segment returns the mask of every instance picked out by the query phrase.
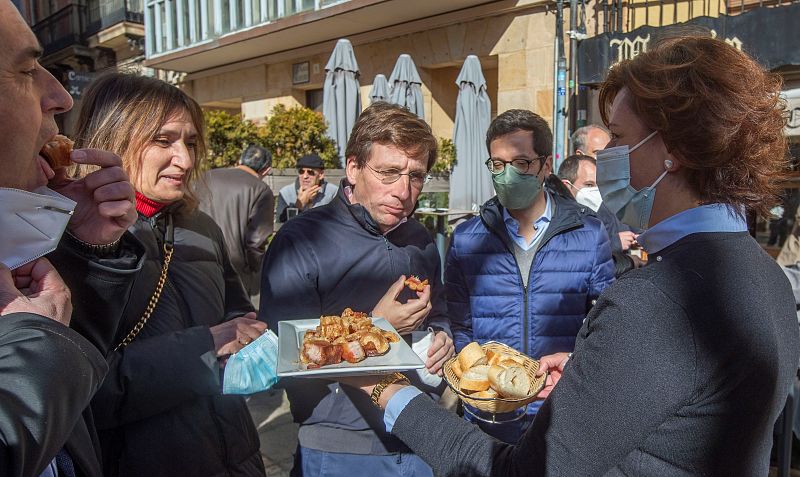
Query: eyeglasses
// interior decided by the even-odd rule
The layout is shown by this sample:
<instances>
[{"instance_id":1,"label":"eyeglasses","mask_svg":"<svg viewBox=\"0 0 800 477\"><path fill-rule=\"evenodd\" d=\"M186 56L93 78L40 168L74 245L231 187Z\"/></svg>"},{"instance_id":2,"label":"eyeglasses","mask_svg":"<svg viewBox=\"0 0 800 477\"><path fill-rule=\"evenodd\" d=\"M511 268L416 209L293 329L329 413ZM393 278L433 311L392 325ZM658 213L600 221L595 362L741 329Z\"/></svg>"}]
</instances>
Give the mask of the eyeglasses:
<instances>
[{"instance_id":1,"label":"eyeglasses","mask_svg":"<svg viewBox=\"0 0 800 477\"><path fill-rule=\"evenodd\" d=\"M500 174L504 171L507 164L509 164L513 167L520 173L524 174L527 173L532 163L539 161L540 165L540 169L546 158L542 156L539 156L533 159L524 159L520 158L509 161L505 161L497 159L489 158L485 163L490 172L494 175Z\"/></svg>"},{"instance_id":2,"label":"eyeglasses","mask_svg":"<svg viewBox=\"0 0 800 477\"><path fill-rule=\"evenodd\" d=\"M298 170L298 175L302 175L306 174L312 177L316 176L319 172L319 171L311 169L304 169L304 168Z\"/></svg>"},{"instance_id":3,"label":"eyeglasses","mask_svg":"<svg viewBox=\"0 0 800 477\"><path fill-rule=\"evenodd\" d=\"M368 164L365 164L383 184L392 184L398 181L403 176L408 176L410 184L416 188L420 189L431 180L431 176L427 173L417 172L402 173L396 169L377 170L373 168Z\"/></svg>"}]
</instances>

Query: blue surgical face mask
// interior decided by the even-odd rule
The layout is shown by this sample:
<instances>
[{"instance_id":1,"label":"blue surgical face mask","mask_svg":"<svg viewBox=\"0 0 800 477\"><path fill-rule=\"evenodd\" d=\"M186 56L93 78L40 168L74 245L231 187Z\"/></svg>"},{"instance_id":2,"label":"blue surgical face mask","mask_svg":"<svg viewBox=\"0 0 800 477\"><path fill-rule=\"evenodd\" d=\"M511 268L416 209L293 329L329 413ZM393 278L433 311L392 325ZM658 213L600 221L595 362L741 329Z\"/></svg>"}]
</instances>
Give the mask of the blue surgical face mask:
<instances>
[{"instance_id":1,"label":"blue surgical face mask","mask_svg":"<svg viewBox=\"0 0 800 477\"><path fill-rule=\"evenodd\" d=\"M277 372L278 338L271 330L267 330L265 333L229 358L225 367L223 382L223 394L251 394L263 391L272 387L278 381Z\"/></svg>"},{"instance_id":2,"label":"blue surgical face mask","mask_svg":"<svg viewBox=\"0 0 800 477\"><path fill-rule=\"evenodd\" d=\"M631 148L626 145L609 148L597 152L597 184L606 207L618 216L622 222L638 229L644 229L648 228L656 191L656 187L669 171L665 170L656 180L653 184L640 190L634 189L630 183L630 154L658 133L655 131Z\"/></svg>"}]
</instances>

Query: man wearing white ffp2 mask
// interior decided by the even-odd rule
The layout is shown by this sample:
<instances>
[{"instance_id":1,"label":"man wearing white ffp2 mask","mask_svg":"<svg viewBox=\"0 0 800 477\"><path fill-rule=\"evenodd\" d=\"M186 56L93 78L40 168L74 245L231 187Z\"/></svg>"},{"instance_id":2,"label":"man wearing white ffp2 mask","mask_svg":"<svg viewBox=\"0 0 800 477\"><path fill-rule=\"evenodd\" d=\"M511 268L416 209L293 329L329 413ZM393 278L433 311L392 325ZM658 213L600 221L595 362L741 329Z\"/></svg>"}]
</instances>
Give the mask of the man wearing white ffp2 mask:
<instances>
[{"instance_id":1,"label":"man wearing white ffp2 mask","mask_svg":"<svg viewBox=\"0 0 800 477\"><path fill-rule=\"evenodd\" d=\"M566 158L562 163L557 175L578 203L591 209L603 223L608 233L612 248L612 252L623 252L629 249L636 241L636 233L628 226L622 223L607 207L603 206L603 200L596 182L596 162L594 158L588 155L576 154Z\"/></svg>"}]
</instances>

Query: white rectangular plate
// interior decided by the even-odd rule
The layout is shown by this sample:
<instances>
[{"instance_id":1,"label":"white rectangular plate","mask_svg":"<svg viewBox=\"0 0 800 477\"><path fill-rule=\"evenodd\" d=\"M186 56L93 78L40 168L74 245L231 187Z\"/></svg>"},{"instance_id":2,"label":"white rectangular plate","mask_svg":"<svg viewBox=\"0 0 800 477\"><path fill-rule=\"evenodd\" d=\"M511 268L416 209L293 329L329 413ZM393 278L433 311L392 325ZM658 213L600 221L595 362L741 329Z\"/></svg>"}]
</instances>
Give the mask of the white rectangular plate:
<instances>
[{"instance_id":1,"label":"white rectangular plate","mask_svg":"<svg viewBox=\"0 0 800 477\"><path fill-rule=\"evenodd\" d=\"M319 324L319 319L283 321L278 323L279 339L278 370L278 377L324 377L377 374L423 368L424 364L403 339L395 343L390 343L390 349L385 355L374 357L369 357L358 363L349 363L345 361L338 364L325 366L315 369L304 369L304 365L300 361L300 348L305 332L316 328ZM373 318L373 325L388 331L396 332L390 323L382 318Z\"/></svg>"}]
</instances>

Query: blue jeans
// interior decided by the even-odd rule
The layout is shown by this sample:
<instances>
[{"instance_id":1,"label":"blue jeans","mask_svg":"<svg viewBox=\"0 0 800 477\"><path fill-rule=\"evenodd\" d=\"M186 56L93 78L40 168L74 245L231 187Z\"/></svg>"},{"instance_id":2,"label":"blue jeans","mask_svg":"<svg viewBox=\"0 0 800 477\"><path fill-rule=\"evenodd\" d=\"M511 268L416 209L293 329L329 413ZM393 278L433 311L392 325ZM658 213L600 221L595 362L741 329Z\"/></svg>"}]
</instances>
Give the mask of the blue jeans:
<instances>
[{"instance_id":1,"label":"blue jeans","mask_svg":"<svg viewBox=\"0 0 800 477\"><path fill-rule=\"evenodd\" d=\"M401 453L389 455L365 455L325 452L298 446L295 456L294 467L291 472L291 477L374 477L378 476L417 477L434 477L431 468L416 455L408 453Z\"/></svg>"}]
</instances>

